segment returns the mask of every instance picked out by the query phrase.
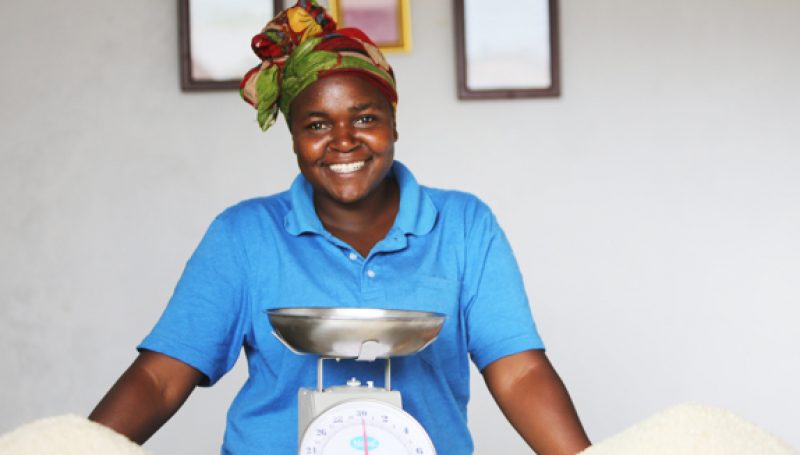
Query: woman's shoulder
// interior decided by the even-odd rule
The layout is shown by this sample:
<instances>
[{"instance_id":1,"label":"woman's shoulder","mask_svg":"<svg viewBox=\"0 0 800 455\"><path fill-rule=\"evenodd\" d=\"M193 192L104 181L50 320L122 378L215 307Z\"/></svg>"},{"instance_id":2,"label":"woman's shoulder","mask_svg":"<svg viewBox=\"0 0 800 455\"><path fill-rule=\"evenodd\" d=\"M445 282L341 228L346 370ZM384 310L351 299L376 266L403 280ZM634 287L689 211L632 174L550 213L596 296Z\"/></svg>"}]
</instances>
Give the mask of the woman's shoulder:
<instances>
[{"instance_id":1,"label":"woman's shoulder","mask_svg":"<svg viewBox=\"0 0 800 455\"><path fill-rule=\"evenodd\" d=\"M446 214L462 214L466 216L491 216L492 212L489 206L475 194L461 190L449 189L435 188L423 186L423 190L429 197L439 211Z\"/></svg>"},{"instance_id":2,"label":"woman's shoulder","mask_svg":"<svg viewBox=\"0 0 800 455\"><path fill-rule=\"evenodd\" d=\"M254 223L260 224L271 221L277 221L282 224L285 216L290 209L290 198L287 190L273 195L255 197L243 200L225 209L217 216L215 221L224 223L233 226L243 226L250 225Z\"/></svg>"}]
</instances>

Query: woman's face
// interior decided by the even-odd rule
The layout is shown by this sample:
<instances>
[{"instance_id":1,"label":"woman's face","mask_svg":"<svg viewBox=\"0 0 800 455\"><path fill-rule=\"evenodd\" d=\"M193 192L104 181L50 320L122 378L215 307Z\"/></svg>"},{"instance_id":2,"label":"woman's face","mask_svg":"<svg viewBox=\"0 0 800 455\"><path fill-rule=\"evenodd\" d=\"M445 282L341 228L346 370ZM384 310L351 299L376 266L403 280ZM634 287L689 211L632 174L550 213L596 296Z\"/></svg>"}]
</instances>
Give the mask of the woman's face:
<instances>
[{"instance_id":1,"label":"woman's face","mask_svg":"<svg viewBox=\"0 0 800 455\"><path fill-rule=\"evenodd\" d=\"M322 78L312 84L295 98L290 107L290 121L289 125L293 140L293 146L301 172L315 189L315 196L343 204L350 204L362 201L372 194L383 182L392 165L394 153L394 144L397 138L392 107L387 99L370 83L358 76L339 74Z\"/></svg>"}]
</instances>

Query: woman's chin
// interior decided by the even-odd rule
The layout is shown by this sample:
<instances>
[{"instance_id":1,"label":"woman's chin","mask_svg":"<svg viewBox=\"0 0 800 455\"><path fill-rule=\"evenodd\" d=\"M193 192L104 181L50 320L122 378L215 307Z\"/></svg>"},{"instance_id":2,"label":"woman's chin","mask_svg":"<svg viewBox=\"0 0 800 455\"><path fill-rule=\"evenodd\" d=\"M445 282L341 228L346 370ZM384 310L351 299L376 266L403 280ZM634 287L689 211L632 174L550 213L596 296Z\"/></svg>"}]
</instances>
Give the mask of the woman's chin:
<instances>
[{"instance_id":1,"label":"woman's chin","mask_svg":"<svg viewBox=\"0 0 800 455\"><path fill-rule=\"evenodd\" d=\"M345 193L339 193L331 195L331 198L333 201L342 205L353 205L359 203L367 198L367 194L360 192L347 192Z\"/></svg>"}]
</instances>

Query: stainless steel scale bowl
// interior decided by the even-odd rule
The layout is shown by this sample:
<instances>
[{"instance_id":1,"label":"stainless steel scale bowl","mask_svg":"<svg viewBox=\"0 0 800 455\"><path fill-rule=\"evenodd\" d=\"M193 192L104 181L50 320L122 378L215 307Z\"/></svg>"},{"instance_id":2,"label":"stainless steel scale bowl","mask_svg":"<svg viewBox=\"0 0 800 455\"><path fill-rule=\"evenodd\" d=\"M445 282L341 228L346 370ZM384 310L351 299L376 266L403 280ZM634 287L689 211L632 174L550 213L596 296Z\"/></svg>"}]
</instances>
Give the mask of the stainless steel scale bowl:
<instances>
[{"instance_id":1,"label":"stainless steel scale bowl","mask_svg":"<svg viewBox=\"0 0 800 455\"><path fill-rule=\"evenodd\" d=\"M409 355L420 351L429 345L437 336L445 319L445 314L419 311L361 308L322 308L286 308L270 310L267 312L275 334L292 350L298 353L318 355L331 358L368 360Z\"/></svg>"},{"instance_id":2,"label":"stainless steel scale bowl","mask_svg":"<svg viewBox=\"0 0 800 455\"><path fill-rule=\"evenodd\" d=\"M355 450L362 454L381 453L420 455L436 455L435 447L421 424L403 409L400 393L391 389L391 366L390 357L411 355L425 348L436 339L445 320L445 314L419 311L354 308L307 307L274 309L266 311L275 336L289 349L298 354L318 354L316 391L300 387L298 394L298 454L340 455ZM386 360L385 383L383 388L375 387L371 380L364 385L354 377L344 385L323 389L323 362L327 359L354 359L358 361L373 361L378 358Z\"/></svg>"}]
</instances>

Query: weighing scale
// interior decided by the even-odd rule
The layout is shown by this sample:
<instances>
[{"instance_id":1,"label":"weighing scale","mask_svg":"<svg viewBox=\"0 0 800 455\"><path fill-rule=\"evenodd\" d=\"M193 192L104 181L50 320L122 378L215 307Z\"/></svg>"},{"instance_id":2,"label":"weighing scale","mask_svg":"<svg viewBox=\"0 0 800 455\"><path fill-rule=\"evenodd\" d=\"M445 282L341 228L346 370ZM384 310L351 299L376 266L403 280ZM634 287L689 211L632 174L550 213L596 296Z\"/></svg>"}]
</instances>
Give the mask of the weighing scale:
<instances>
[{"instance_id":1,"label":"weighing scale","mask_svg":"<svg viewBox=\"0 0 800 455\"><path fill-rule=\"evenodd\" d=\"M410 355L422 350L435 340L445 319L444 314L418 311L357 308L281 308L267 311L274 335L289 349L297 354L317 354L317 389L300 388L298 394L298 454L331 455L354 454L435 455L436 451L428 434L415 418L403 410L400 392L391 389L391 357ZM362 382L353 377L343 385L324 388L323 367L325 360L353 359L359 361L385 360L385 387L376 387L373 381Z\"/></svg>"}]
</instances>

